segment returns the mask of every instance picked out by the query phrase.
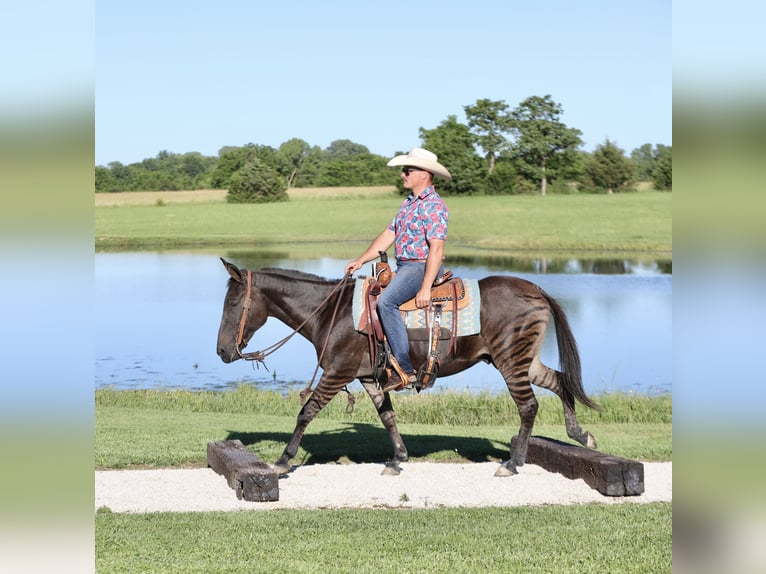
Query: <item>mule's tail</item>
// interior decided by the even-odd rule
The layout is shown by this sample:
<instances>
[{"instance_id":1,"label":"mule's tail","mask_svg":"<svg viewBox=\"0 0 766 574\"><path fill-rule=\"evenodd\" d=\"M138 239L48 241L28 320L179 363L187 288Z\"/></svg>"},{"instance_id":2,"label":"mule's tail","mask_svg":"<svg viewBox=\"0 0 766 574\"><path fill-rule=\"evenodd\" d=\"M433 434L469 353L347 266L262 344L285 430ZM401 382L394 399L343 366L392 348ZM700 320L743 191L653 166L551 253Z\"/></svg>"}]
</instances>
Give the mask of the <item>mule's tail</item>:
<instances>
[{"instance_id":1,"label":"mule's tail","mask_svg":"<svg viewBox=\"0 0 766 574\"><path fill-rule=\"evenodd\" d=\"M575 399L587 407L600 411L600 406L587 396L582 385L582 379L581 366L578 348L564 311L555 300L541 289L541 292L549 304L554 319L559 357L559 379L562 385L563 397L573 407Z\"/></svg>"}]
</instances>

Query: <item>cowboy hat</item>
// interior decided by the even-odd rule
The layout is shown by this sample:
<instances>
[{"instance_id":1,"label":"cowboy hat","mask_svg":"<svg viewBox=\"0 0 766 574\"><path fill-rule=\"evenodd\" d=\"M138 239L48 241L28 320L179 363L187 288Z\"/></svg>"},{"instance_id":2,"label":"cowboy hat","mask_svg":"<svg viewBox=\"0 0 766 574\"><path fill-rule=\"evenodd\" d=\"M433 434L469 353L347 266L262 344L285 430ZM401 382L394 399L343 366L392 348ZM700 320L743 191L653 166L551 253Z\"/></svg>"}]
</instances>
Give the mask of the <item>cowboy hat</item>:
<instances>
[{"instance_id":1,"label":"cowboy hat","mask_svg":"<svg viewBox=\"0 0 766 574\"><path fill-rule=\"evenodd\" d=\"M411 166L421 168L437 176L447 180L451 180L451 175L447 169L437 161L437 155L429 151L422 148L414 147L405 155L399 155L390 160L386 166Z\"/></svg>"}]
</instances>

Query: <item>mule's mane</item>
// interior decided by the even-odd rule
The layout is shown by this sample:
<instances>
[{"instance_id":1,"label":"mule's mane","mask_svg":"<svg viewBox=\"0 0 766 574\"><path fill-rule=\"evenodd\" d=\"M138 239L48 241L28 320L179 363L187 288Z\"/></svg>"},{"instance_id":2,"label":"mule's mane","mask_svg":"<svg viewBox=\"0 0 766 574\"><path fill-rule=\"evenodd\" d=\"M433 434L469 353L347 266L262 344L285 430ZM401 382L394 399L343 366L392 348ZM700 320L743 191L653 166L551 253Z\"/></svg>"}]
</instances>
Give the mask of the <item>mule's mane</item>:
<instances>
[{"instance_id":1,"label":"mule's mane","mask_svg":"<svg viewBox=\"0 0 766 574\"><path fill-rule=\"evenodd\" d=\"M258 272L266 275L289 279L316 284L327 285L333 285L337 283L337 280L329 280L314 274L307 273L297 270L277 268L261 268Z\"/></svg>"}]
</instances>

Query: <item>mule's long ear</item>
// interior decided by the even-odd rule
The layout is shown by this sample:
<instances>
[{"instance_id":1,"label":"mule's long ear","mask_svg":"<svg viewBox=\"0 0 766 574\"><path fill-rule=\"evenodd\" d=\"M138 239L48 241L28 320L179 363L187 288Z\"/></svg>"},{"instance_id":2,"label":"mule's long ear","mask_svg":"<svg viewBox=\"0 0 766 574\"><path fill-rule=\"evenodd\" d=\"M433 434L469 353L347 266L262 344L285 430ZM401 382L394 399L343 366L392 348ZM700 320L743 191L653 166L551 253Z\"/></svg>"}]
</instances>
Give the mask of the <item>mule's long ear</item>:
<instances>
[{"instance_id":1,"label":"mule's long ear","mask_svg":"<svg viewBox=\"0 0 766 574\"><path fill-rule=\"evenodd\" d=\"M240 283L244 281L244 277L241 271L238 267L222 258L220 258L223 264L230 275L234 280Z\"/></svg>"}]
</instances>

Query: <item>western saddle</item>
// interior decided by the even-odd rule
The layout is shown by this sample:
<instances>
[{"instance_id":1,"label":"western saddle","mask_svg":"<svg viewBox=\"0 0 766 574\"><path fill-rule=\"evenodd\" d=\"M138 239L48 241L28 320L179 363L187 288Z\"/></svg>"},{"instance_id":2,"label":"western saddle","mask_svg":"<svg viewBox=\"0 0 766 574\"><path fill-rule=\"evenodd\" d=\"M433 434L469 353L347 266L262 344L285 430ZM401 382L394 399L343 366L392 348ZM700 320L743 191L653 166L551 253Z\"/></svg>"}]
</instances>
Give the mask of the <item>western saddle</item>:
<instances>
[{"instance_id":1,"label":"western saddle","mask_svg":"<svg viewBox=\"0 0 766 574\"><path fill-rule=\"evenodd\" d=\"M469 302L466 296L466 288L461 278L454 278L452 271L446 271L433 283L430 309L418 309L414 297L399 306L399 310L406 313L420 311L425 313L426 329L408 329L409 340L427 340L429 344L429 352L426 360L417 371L417 380L414 386L417 392L432 387L438 374L439 340L448 340L447 354L455 351L459 310L465 308ZM377 311L377 301L384 288L388 285L395 275L390 269L385 252L380 252L381 261L375 265L374 276L367 279L365 286L365 312L370 356L375 380L384 385L388 380L392 369L397 369L402 380L406 380L406 375L400 372L398 365L388 349L384 334ZM442 311L446 308L453 313L450 330L442 329L440 325Z\"/></svg>"}]
</instances>

